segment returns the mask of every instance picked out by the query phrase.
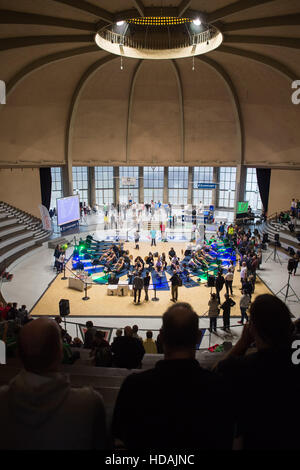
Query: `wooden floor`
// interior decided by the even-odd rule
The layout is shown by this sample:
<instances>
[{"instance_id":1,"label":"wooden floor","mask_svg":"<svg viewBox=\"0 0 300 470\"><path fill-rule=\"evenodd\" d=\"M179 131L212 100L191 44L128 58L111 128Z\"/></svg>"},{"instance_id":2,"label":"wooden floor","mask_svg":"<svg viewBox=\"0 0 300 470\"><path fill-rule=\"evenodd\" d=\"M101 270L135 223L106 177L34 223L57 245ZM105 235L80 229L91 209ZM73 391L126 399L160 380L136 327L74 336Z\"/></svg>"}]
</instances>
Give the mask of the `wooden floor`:
<instances>
[{"instance_id":1,"label":"wooden floor","mask_svg":"<svg viewBox=\"0 0 300 470\"><path fill-rule=\"evenodd\" d=\"M34 316L59 315L59 299L68 299L70 303L70 316L86 317L117 316L132 317L136 316L153 317L161 317L167 308L174 303L170 302L171 295L171 291L157 291L158 302L151 301L154 294L153 290L149 290L149 302L144 302L144 294L142 291L141 304L134 305L133 298L129 296L125 297L107 296L107 285L93 285L88 291L89 301L82 301L83 293L75 290L69 289L67 280L62 280L62 275L59 275L50 286L34 307L31 313ZM208 311L208 303L211 289L205 286L207 284L202 284L196 287L186 288L185 286L179 287L179 296L178 301L189 302L200 317ZM157 248L151 249L149 242L140 243L140 250L135 250L133 242L123 244L135 258L138 254L144 258L149 251L167 254L172 245L178 256L181 256L181 250L185 250L187 242L161 243L157 243ZM236 303L231 312L232 316L240 316L239 300L241 295L240 288L240 274L236 268L233 286L233 299ZM256 289L253 298L259 294L270 293L266 285L257 277ZM221 301L224 301L224 295L226 292L225 286L221 293ZM167 274L168 279L171 277Z\"/></svg>"}]
</instances>

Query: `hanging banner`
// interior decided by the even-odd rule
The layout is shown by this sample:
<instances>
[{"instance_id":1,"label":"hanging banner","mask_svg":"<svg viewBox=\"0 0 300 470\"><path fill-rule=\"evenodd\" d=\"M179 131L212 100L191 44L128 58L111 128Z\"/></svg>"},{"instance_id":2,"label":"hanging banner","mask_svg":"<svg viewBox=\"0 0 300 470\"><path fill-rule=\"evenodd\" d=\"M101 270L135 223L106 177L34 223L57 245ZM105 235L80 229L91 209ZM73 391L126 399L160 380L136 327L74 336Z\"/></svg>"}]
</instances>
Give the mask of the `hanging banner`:
<instances>
[{"instance_id":1,"label":"hanging banner","mask_svg":"<svg viewBox=\"0 0 300 470\"><path fill-rule=\"evenodd\" d=\"M2 80L0 80L0 104L6 104L6 85L4 81Z\"/></svg>"},{"instance_id":2,"label":"hanging banner","mask_svg":"<svg viewBox=\"0 0 300 470\"><path fill-rule=\"evenodd\" d=\"M122 177L121 182L122 180L122 186L135 186L136 184L136 178L134 177Z\"/></svg>"},{"instance_id":3,"label":"hanging banner","mask_svg":"<svg viewBox=\"0 0 300 470\"><path fill-rule=\"evenodd\" d=\"M211 189L216 189L217 185L216 183L198 183L197 185L198 189L208 189L206 190L210 189L213 190Z\"/></svg>"},{"instance_id":4,"label":"hanging banner","mask_svg":"<svg viewBox=\"0 0 300 470\"><path fill-rule=\"evenodd\" d=\"M52 227L51 220L48 209L43 205L39 205L39 208L42 220L43 228L43 229L48 231L52 231Z\"/></svg>"}]
</instances>

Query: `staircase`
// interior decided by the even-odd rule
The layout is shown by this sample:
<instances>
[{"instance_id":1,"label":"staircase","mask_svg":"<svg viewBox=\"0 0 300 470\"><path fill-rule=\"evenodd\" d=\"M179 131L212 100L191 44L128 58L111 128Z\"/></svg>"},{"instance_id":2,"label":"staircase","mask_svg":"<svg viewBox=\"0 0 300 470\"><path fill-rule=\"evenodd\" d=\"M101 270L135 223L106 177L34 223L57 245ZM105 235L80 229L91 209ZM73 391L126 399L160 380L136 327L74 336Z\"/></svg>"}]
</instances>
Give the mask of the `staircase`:
<instances>
[{"instance_id":1,"label":"staircase","mask_svg":"<svg viewBox=\"0 0 300 470\"><path fill-rule=\"evenodd\" d=\"M275 234L279 234L281 246L283 249L287 251L288 247L292 247L297 252L300 248L300 244L297 238L296 234L300 232L300 227L299 220L297 226L295 229L295 233L291 233L288 228L288 224L283 224L278 222L274 219L270 219L257 227L262 238L263 233L268 233L269 239L272 244L275 240Z\"/></svg>"},{"instance_id":2,"label":"staircase","mask_svg":"<svg viewBox=\"0 0 300 470\"><path fill-rule=\"evenodd\" d=\"M45 231L42 226L41 220L32 215L21 210L4 202L0 202L0 272L1 274L15 261L22 256L39 247L49 238L50 232Z\"/></svg>"}]
</instances>

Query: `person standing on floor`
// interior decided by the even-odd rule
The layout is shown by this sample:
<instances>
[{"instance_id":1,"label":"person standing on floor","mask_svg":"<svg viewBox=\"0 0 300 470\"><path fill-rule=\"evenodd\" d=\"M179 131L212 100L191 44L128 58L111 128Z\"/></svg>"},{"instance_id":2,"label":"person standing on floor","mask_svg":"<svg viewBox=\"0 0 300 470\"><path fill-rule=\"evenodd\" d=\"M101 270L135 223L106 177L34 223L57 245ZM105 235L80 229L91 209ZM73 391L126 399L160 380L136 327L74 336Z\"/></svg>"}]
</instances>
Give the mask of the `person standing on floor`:
<instances>
[{"instance_id":1,"label":"person standing on floor","mask_svg":"<svg viewBox=\"0 0 300 470\"><path fill-rule=\"evenodd\" d=\"M223 288L225 281L224 277L220 271L219 271L215 281L216 293L219 302L220 304L220 293Z\"/></svg>"},{"instance_id":2,"label":"person standing on floor","mask_svg":"<svg viewBox=\"0 0 300 470\"><path fill-rule=\"evenodd\" d=\"M144 282L145 301L148 301L149 300L148 296L148 292L150 281L150 275L149 271L146 271L146 274L143 280Z\"/></svg>"},{"instance_id":3,"label":"person standing on floor","mask_svg":"<svg viewBox=\"0 0 300 470\"><path fill-rule=\"evenodd\" d=\"M175 272L170 279L171 283L171 293L172 297L171 301L176 302L177 302L178 298L178 287L180 284L181 280L178 274Z\"/></svg>"},{"instance_id":4,"label":"person standing on floor","mask_svg":"<svg viewBox=\"0 0 300 470\"><path fill-rule=\"evenodd\" d=\"M242 320L238 321L239 324L243 324L245 319L247 323L248 321L248 316L246 312L249 307L251 300L250 295L246 292L242 291L242 296L240 300L241 319Z\"/></svg>"},{"instance_id":5,"label":"person standing on floor","mask_svg":"<svg viewBox=\"0 0 300 470\"><path fill-rule=\"evenodd\" d=\"M225 280L226 294L230 295L229 294L229 289L232 296L233 294L233 289L232 287L233 283L234 273L230 267L229 269L225 276Z\"/></svg>"},{"instance_id":6,"label":"person standing on floor","mask_svg":"<svg viewBox=\"0 0 300 470\"><path fill-rule=\"evenodd\" d=\"M297 268L298 268L299 260L300 259L299 254L295 254L294 257L294 265L293 272L294 276L296 276Z\"/></svg>"},{"instance_id":7,"label":"person standing on floor","mask_svg":"<svg viewBox=\"0 0 300 470\"><path fill-rule=\"evenodd\" d=\"M138 230L136 230L134 235L135 245L135 249L139 249L139 243L140 235Z\"/></svg>"},{"instance_id":8,"label":"person standing on floor","mask_svg":"<svg viewBox=\"0 0 300 470\"><path fill-rule=\"evenodd\" d=\"M224 331L229 330L230 330L230 319L231 307L232 307L237 304L230 298L229 294L225 294L225 301L221 306L222 311L223 309L223 327Z\"/></svg>"},{"instance_id":9,"label":"person standing on floor","mask_svg":"<svg viewBox=\"0 0 300 470\"><path fill-rule=\"evenodd\" d=\"M245 281L246 283L248 271L246 262L244 262L246 261L242 262L241 270L240 272L240 276L242 287L243 288Z\"/></svg>"},{"instance_id":10,"label":"person standing on floor","mask_svg":"<svg viewBox=\"0 0 300 470\"><path fill-rule=\"evenodd\" d=\"M151 229L150 233L151 237L151 246L156 246L156 231L155 229Z\"/></svg>"},{"instance_id":11,"label":"person standing on floor","mask_svg":"<svg viewBox=\"0 0 300 470\"><path fill-rule=\"evenodd\" d=\"M212 332L212 331L216 332L217 330L217 318L219 314L219 302L216 293L212 293L210 299L208 303L209 307L208 316L210 320L210 324L209 331Z\"/></svg>"},{"instance_id":12,"label":"person standing on floor","mask_svg":"<svg viewBox=\"0 0 300 470\"><path fill-rule=\"evenodd\" d=\"M133 281L134 299L134 303L136 303L137 295L138 297L138 303L140 303L141 293L142 290L144 286L144 282L140 272L138 272L134 278Z\"/></svg>"}]
</instances>

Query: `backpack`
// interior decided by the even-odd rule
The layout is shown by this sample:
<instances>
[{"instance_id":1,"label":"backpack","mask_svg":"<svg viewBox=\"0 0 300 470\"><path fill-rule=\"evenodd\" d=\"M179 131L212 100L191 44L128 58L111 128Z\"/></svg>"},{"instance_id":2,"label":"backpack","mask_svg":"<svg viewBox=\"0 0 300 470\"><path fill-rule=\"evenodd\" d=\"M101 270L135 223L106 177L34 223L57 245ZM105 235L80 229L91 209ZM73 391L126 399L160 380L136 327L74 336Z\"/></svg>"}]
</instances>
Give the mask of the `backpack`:
<instances>
[{"instance_id":1,"label":"backpack","mask_svg":"<svg viewBox=\"0 0 300 470\"><path fill-rule=\"evenodd\" d=\"M100 367L111 367L112 365L112 353L110 347L106 346L102 347L97 348L95 356L95 366Z\"/></svg>"}]
</instances>

